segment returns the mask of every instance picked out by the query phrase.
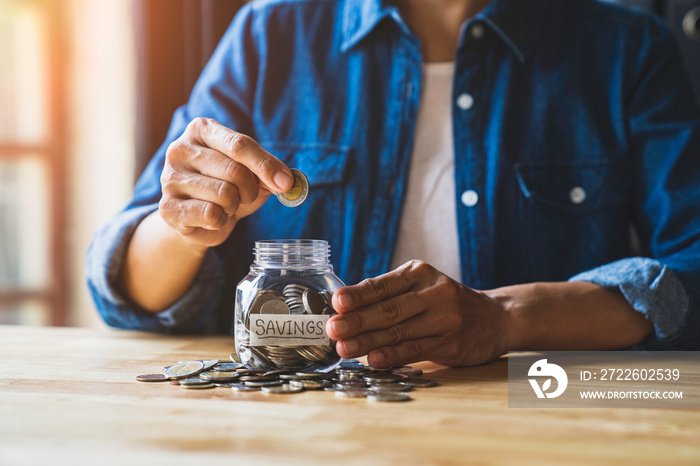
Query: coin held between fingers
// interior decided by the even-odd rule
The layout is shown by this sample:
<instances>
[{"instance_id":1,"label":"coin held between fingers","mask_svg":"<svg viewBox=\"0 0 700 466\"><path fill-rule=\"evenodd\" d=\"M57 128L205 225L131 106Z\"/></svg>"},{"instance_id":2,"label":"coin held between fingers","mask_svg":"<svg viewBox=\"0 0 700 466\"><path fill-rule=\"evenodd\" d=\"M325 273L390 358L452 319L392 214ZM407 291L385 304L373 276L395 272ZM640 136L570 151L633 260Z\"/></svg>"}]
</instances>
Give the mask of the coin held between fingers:
<instances>
[{"instance_id":1,"label":"coin held between fingers","mask_svg":"<svg viewBox=\"0 0 700 466\"><path fill-rule=\"evenodd\" d=\"M302 204L308 196L309 190L309 183L308 179L304 173L297 169L292 168L291 170L294 177L294 183L291 189L284 193L276 193L278 200L284 205L290 207L296 207Z\"/></svg>"}]
</instances>

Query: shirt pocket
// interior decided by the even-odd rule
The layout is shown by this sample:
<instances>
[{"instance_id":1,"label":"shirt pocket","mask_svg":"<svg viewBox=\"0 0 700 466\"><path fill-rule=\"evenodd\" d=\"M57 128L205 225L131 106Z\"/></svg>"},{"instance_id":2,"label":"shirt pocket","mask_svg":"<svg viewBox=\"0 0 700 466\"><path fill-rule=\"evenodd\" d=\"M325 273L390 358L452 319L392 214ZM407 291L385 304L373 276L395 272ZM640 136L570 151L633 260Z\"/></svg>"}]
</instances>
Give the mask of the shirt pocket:
<instances>
[{"instance_id":1,"label":"shirt pocket","mask_svg":"<svg viewBox=\"0 0 700 466\"><path fill-rule=\"evenodd\" d=\"M310 187L307 200L299 206L292 208L284 206L273 197L251 218L250 233L252 241L275 238L314 239L325 239L334 244L340 244L342 229L342 211L345 200L345 178L349 155L349 147L322 143L307 143L301 144L283 141L261 141L261 146L278 158L289 167L299 169L308 177Z\"/></svg>"},{"instance_id":2,"label":"shirt pocket","mask_svg":"<svg viewBox=\"0 0 700 466\"><path fill-rule=\"evenodd\" d=\"M542 208L548 207L566 213L583 215L594 213L628 204L631 200L631 187L630 166L621 162L601 161L603 162L561 163L517 163L515 167L517 179L522 195L536 204L540 204Z\"/></svg>"},{"instance_id":3,"label":"shirt pocket","mask_svg":"<svg viewBox=\"0 0 700 466\"><path fill-rule=\"evenodd\" d=\"M311 187L320 186L336 185L343 182L347 163L348 147L323 143L297 144L289 142L262 142L261 146L278 158L289 167L301 170L307 177Z\"/></svg>"},{"instance_id":4,"label":"shirt pocket","mask_svg":"<svg viewBox=\"0 0 700 466\"><path fill-rule=\"evenodd\" d=\"M629 227L631 219L632 185L631 167L623 162L605 160L563 163L551 162L516 163L514 167L519 190L519 232L522 256L526 275L533 280L564 280L577 273L618 259L629 254Z\"/></svg>"}]
</instances>

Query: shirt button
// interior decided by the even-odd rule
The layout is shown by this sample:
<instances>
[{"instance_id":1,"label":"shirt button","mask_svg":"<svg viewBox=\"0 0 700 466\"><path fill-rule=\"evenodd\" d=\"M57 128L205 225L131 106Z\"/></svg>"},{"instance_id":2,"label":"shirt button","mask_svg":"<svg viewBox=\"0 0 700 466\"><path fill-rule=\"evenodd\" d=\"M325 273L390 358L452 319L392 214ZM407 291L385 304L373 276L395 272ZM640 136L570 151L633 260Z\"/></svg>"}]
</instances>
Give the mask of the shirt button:
<instances>
[{"instance_id":1,"label":"shirt button","mask_svg":"<svg viewBox=\"0 0 700 466\"><path fill-rule=\"evenodd\" d=\"M586 197L586 193L584 189L582 187L578 186L573 188L572 188L569 194L569 197L572 203L576 204L580 204L585 201Z\"/></svg>"},{"instance_id":2,"label":"shirt button","mask_svg":"<svg viewBox=\"0 0 700 466\"><path fill-rule=\"evenodd\" d=\"M476 24L471 28L470 33L471 31L471 36L475 39L480 39L484 36L485 32L485 29L483 25L479 24Z\"/></svg>"},{"instance_id":3,"label":"shirt button","mask_svg":"<svg viewBox=\"0 0 700 466\"><path fill-rule=\"evenodd\" d=\"M463 193L461 197L461 202L467 207L472 207L476 205L478 201L479 197L477 193L473 190L468 190L464 192Z\"/></svg>"},{"instance_id":4,"label":"shirt button","mask_svg":"<svg viewBox=\"0 0 700 466\"><path fill-rule=\"evenodd\" d=\"M468 110L472 107L474 103L474 99L471 95L466 93L463 93L458 96L457 101L457 105L460 109L464 110Z\"/></svg>"}]
</instances>

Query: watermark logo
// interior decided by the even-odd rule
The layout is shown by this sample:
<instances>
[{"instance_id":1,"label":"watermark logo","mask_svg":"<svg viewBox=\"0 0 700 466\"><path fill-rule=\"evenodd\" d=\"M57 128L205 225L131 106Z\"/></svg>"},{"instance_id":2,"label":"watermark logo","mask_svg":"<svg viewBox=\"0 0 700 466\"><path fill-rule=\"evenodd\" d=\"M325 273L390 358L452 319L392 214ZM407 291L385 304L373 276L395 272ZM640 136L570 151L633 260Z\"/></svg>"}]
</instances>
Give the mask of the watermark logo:
<instances>
[{"instance_id":1,"label":"watermark logo","mask_svg":"<svg viewBox=\"0 0 700 466\"><path fill-rule=\"evenodd\" d=\"M675 352L671 351L654 352L650 351L601 351L541 352L508 352L508 407L514 408L554 409L559 408L659 408L700 409L700 351Z\"/></svg>"},{"instance_id":2,"label":"watermark logo","mask_svg":"<svg viewBox=\"0 0 700 466\"><path fill-rule=\"evenodd\" d=\"M549 377L543 383L541 387L536 379L530 378L528 380L538 398L555 398L563 394L566 389L568 382L568 378L566 372L558 365L547 362L547 359L540 359L531 366L528 372L528 376L533 377ZM551 392L546 392L551 388L552 378L556 379L557 383L556 391Z\"/></svg>"}]
</instances>

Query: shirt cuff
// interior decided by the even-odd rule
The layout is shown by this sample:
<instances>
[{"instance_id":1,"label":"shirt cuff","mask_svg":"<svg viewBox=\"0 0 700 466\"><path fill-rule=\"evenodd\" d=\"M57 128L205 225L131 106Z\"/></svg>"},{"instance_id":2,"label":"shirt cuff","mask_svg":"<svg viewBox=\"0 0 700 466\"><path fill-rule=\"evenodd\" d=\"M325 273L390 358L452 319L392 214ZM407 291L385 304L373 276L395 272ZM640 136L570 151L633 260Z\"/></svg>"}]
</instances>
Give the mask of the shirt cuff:
<instances>
[{"instance_id":1,"label":"shirt cuff","mask_svg":"<svg viewBox=\"0 0 700 466\"><path fill-rule=\"evenodd\" d=\"M569 281L588 281L610 289L618 289L632 306L654 324L656 337L661 341L673 339L682 331L691 311L691 298L684 286L671 269L658 261L650 258L635 257L620 260L573 276Z\"/></svg>"},{"instance_id":2,"label":"shirt cuff","mask_svg":"<svg viewBox=\"0 0 700 466\"><path fill-rule=\"evenodd\" d=\"M152 313L139 308L120 292L117 285L130 240L139 223L147 216L157 209L157 204L130 209L121 213L96 231L88 251L86 261L86 270L88 285L98 311L109 326L127 329L155 331L169 333L202 332L207 326L208 317L219 303L223 281L222 262L212 248L207 251L200 269L193 282L180 299L166 309L158 313Z\"/></svg>"}]
</instances>

